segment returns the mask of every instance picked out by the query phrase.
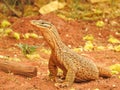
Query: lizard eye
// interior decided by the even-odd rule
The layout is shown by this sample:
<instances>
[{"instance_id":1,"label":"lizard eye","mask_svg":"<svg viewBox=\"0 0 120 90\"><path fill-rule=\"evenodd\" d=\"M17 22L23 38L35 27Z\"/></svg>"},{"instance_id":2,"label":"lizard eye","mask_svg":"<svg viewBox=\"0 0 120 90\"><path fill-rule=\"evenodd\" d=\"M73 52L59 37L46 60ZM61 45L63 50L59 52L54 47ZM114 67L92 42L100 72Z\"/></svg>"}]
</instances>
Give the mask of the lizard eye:
<instances>
[{"instance_id":1,"label":"lizard eye","mask_svg":"<svg viewBox=\"0 0 120 90\"><path fill-rule=\"evenodd\" d=\"M41 24L45 27L51 28L50 27L52 26L48 23L46 23L42 22Z\"/></svg>"}]
</instances>

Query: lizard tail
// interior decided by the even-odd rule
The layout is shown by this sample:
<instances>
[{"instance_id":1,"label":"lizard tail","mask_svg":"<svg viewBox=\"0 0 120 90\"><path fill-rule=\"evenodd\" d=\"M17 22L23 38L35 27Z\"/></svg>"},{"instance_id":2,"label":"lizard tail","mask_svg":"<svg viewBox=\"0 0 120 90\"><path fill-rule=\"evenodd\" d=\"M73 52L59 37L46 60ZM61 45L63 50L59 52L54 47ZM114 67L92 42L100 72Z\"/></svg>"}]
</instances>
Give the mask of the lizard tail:
<instances>
[{"instance_id":1,"label":"lizard tail","mask_svg":"<svg viewBox=\"0 0 120 90\"><path fill-rule=\"evenodd\" d=\"M111 71L109 69L98 66L97 65L99 72L99 76L106 77L108 78L112 76Z\"/></svg>"}]
</instances>

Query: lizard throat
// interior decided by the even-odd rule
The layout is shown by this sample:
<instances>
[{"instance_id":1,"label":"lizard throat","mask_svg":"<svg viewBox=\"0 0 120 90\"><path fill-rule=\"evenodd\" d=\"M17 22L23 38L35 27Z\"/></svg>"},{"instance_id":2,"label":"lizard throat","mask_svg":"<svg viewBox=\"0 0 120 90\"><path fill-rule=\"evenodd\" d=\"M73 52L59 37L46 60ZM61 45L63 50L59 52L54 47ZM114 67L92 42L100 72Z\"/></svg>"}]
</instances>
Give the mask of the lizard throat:
<instances>
[{"instance_id":1,"label":"lizard throat","mask_svg":"<svg viewBox=\"0 0 120 90\"><path fill-rule=\"evenodd\" d=\"M50 32L46 34L44 32L43 35L46 41L49 45L51 49L55 51L58 50L60 50L58 49L63 47L63 42L62 42L60 37L58 33L56 32L51 32L50 34Z\"/></svg>"}]
</instances>

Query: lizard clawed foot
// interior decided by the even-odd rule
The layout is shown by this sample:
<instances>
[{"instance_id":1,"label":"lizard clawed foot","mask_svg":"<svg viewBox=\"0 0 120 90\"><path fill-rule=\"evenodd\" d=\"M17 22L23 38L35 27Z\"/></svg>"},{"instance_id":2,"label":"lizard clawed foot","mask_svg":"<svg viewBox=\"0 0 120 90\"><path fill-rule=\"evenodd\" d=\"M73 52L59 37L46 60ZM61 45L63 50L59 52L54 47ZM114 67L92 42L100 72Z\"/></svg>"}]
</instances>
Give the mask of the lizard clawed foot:
<instances>
[{"instance_id":1,"label":"lizard clawed foot","mask_svg":"<svg viewBox=\"0 0 120 90\"><path fill-rule=\"evenodd\" d=\"M62 83L64 81L60 78L56 77L46 77L44 78L43 79L43 80L56 82L57 83Z\"/></svg>"},{"instance_id":2,"label":"lizard clawed foot","mask_svg":"<svg viewBox=\"0 0 120 90\"><path fill-rule=\"evenodd\" d=\"M61 78L56 78L55 82L58 83L63 83L64 80L60 79Z\"/></svg>"},{"instance_id":3,"label":"lizard clawed foot","mask_svg":"<svg viewBox=\"0 0 120 90\"><path fill-rule=\"evenodd\" d=\"M50 81L54 81L55 82L56 81L56 77L52 76L47 76L43 78L43 80Z\"/></svg>"},{"instance_id":4,"label":"lizard clawed foot","mask_svg":"<svg viewBox=\"0 0 120 90\"><path fill-rule=\"evenodd\" d=\"M69 82L64 82L62 83L55 83L55 86L58 88L64 88L70 86Z\"/></svg>"},{"instance_id":5,"label":"lizard clawed foot","mask_svg":"<svg viewBox=\"0 0 120 90\"><path fill-rule=\"evenodd\" d=\"M51 81L51 78L48 76L47 76L43 78L43 80L50 81Z\"/></svg>"}]
</instances>

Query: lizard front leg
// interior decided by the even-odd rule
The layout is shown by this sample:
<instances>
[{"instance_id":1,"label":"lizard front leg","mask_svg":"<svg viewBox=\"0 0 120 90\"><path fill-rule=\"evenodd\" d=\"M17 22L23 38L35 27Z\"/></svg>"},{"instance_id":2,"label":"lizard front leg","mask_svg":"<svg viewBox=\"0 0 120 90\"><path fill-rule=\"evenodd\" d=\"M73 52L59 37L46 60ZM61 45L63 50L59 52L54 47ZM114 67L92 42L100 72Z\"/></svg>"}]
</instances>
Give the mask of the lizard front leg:
<instances>
[{"instance_id":1,"label":"lizard front leg","mask_svg":"<svg viewBox=\"0 0 120 90\"><path fill-rule=\"evenodd\" d=\"M49 67L49 72L50 72L49 76L51 80L56 81L57 74L58 70L57 67L54 62L54 58L52 54L51 55L49 60L48 69Z\"/></svg>"},{"instance_id":2,"label":"lizard front leg","mask_svg":"<svg viewBox=\"0 0 120 90\"><path fill-rule=\"evenodd\" d=\"M56 83L55 86L58 87L63 87L61 88L66 87L67 87L72 85L75 79L76 72L76 68L75 70L74 65L70 65L66 68L68 68L67 71L65 79L66 80L62 83Z\"/></svg>"}]
</instances>

